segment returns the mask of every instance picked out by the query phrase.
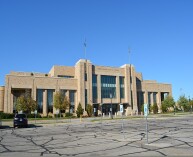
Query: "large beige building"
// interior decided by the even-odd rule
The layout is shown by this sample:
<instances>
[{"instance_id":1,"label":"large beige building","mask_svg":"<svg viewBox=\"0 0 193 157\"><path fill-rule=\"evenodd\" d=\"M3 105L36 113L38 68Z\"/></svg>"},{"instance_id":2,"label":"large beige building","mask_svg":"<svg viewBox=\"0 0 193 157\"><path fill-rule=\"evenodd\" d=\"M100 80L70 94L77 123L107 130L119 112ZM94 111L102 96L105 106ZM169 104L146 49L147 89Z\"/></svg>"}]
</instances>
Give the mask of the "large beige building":
<instances>
[{"instance_id":1,"label":"large beige building","mask_svg":"<svg viewBox=\"0 0 193 157\"><path fill-rule=\"evenodd\" d=\"M71 111L75 112L80 102L85 111L85 109L87 104L92 104L98 114L102 113L108 115L111 110L113 114L119 114L120 109L120 104L123 104L124 108L124 114L128 115L139 112L143 103L152 104L157 103L159 108L166 95L172 95L172 89L171 84L158 83L155 81L147 80L143 80L142 73L136 72L134 66L126 64L120 67L97 66L92 64L89 60L80 59L74 67L64 66L53 66L49 73L45 74L41 73L21 72L12 72L6 76L5 87L0 87L0 111L3 111L7 113L13 113L15 109L15 105L17 98L27 90L30 91L32 98L38 102L38 112L46 116L49 113L55 113L55 109L53 106L53 96L56 91L61 91L71 100Z\"/></svg>"}]
</instances>

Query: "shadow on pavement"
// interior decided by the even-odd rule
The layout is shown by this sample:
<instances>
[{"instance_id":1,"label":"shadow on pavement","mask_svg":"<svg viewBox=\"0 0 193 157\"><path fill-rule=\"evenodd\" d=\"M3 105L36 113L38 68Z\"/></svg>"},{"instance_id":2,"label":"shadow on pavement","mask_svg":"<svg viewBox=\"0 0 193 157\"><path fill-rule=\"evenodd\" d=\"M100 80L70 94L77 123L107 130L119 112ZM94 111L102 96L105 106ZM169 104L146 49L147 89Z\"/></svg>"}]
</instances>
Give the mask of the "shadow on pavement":
<instances>
[{"instance_id":1,"label":"shadow on pavement","mask_svg":"<svg viewBox=\"0 0 193 157\"><path fill-rule=\"evenodd\" d=\"M1 127L0 125L0 129L13 129L13 126L6 125L2 125ZM40 125L28 124L28 127L26 128L31 128L44 127ZM18 127L20 128L24 128L25 130L25 127Z\"/></svg>"}]
</instances>

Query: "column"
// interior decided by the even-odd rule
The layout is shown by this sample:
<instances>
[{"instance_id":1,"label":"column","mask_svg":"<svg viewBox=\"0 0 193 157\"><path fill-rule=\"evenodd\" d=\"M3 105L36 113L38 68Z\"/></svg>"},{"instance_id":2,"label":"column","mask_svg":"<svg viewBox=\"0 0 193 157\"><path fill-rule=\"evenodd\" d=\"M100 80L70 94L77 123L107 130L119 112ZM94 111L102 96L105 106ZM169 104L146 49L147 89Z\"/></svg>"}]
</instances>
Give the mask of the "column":
<instances>
[{"instance_id":1,"label":"column","mask_svg":"<svg viewBox=\"0 0 193 157\"><path fill-rule=\"evenodd\" d=\"M91 104L91 106L93 101L92 90L92 64L90 62L86 62L87 68L87 95L88 101L87 99L88 104Z\"/></svg>"},{"instance_id":2,"label":"column","mask_svg":"<svg viewBox=\"0 0 193 157\"><path fill-rule=\"evenodd\" d=\"M10 93L10 113L13 113L13 109L14 107L13 104L14 106L13 101L13 95L14 94Z\"/></svg>"},{"instance_id":3,"label":"column","mask_svg":"<svg viewBox=\"0 0 193 157\"><path fill-rule=\"evenodd\" d=\"M144 103L147 104L148 104L148 92L146 90L144 93Z\"/></svg>"},{"instance_id":4,"label":"column","mask_svg":"<svg viewBox=\"0 0 193 157\"><path fill-rule=\"evenodd\" d=\"M35 79L34 76L32 81L34 81L32 83L31 96L33 100L36 100L36 90L35 83Z\"/></svg>"},{"instance_id":5,"label":"column","mask_svg":"<svg viewBox=\"0 0 193 157\"><path fill-rule=\"evenodd\" d=\"M47 91L46 89L43 93L43 115L46 116L47 116Z\"/></svg>"},{"instance_id":6,"label":"column","mask_svg":"<svg viewBox=\"0 0 193 157\"><path fill-rule=\"evenodd\" d=\"M120 94L120 80L119 76L116 76L116 95L117 103L121 103Z\"/></svg>"},{"instance_id":7,"label":"column","mask_svg":"<svg viewBox=\"0 0 193 157\"><path fill-rule=\"evenodd\" d=\"M66 96L69 101L70 99L70 92L71 91L67 90L66 95L64 96ZM69 107L67 107L65 112L69 112L70 114L70 110Z\"/></svg>"},{"instance_id":8,"label":"column","mask_svg":"<svg viewBox=\"0 0 193 157\"><path fill-rule=\"evenodd\" d=\"M138 112L137 99L137 91L136 78L135 69L132 65L132 93L133 97L132 95L133 99L133 110L134 112Z\"/></svg>"},{"instance_id":9,"label":"column","mask_svg":"<svg viewBox=\"0 0 193 157\"><path fill-rule=\"evenodd\" d=\"M154 102L153 97L153 92L151 92L151 97L150 95L151 99L151 104L153 107Z\"/></svg>"},{"instance_id":10,"label":"column","mask_svg":"<svg viewBox=\"0 0 193 157\"><path fill-rule=\"evenodd\" d=\"M7 106L8 104L7 108L7 110L8 108L7 113L13 113L13 110L10 109L12 109L13 101L11 104L11 88L9 88L8 91L7 96L8 94L7 100L8 98L7 102Z\"/></svg>"},{"instance_id":11,"label":"column","mask_svg":"<svg viewBox=\"0 0 193 157\"><path fill-rule=\"evenodd\" d=\"M97 93L98 101L96 102L101 103L102 103L101 96L101 75L97 75Z\"/></svg>"},{"instance_id":12,"label":"column","mask_svg":"<svg viewBox=\"0 0 193 157\"><path fill-rule=\"evenodd\" d=\"M157 95L157 99L158 111L160 114L161 110L161 92L158 92Z\"/></svg>"}]
</instances>

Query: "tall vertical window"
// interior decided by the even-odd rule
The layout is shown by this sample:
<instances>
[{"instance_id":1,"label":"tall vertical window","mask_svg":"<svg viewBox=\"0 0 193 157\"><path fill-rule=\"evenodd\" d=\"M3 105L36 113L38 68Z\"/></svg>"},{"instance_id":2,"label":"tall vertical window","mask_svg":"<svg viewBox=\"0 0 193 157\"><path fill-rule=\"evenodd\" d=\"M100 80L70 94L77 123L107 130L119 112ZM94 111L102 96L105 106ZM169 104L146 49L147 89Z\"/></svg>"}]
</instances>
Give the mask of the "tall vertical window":
<instances>
[{"instance_id":1,"label":"tall vertical window","mask_svg":"<svg viewBox=\"0 0 193 157\"><path fill-rule=\"evenodd\" d=\"M92 78L92 91L93 99L93 103L96 103L97 101L97 75L94 75L93 73Z\"/></svg>"},{"instance_id":2,"label":"tall vertical window","mask_svg":"<svg viewBox=\"0 0 193 157\"><path fill-rule=\"evenodd\" d=\"M85 89L85 110L87 106L88 101L87 103L87 89Z\"/></svg>"},{"instance_id":3,"label":"tall vertical window","mask_svg":"<svg viewBox=\"0 0 193 157\"><path fill-rule=\"evenodd\" d=\"M85 73L85 81L87 81L87 73Z\"/></svg>"},{"instance_id":4,"label":"tall vertical window","mask_svg":"<svg viewBox=\"0 0 193 157\"><path fill-rule=\"evenodd\" d=\"M60 92L61 92L63 96L66 96L67 90L61 89L60 88Z\"/></svg>"},{"instance_id":5,"label":"tall vertical window","mask_svg":"<svg viewBox=\"0 0 193 157\"><path fill-rule=\"evenodd\" d=\"M131 106L133 110L133 91L131 89Z\"/></svg>"},{"instance_id":6,"label":"tall vertical window","mask_svg":"<svg viewBox=\"0 0 193 157\"><path fill-rule=\"evenodd\" d=\"M51 89L48 89L47 92L47 105L48 113L51 112L49 113L53 113L53 94L55 90Z\"/></svg>"},{"instance_id":7,"label":"tall vertical window","mask_svg":"<svg viewBox=\"0 0 193 157\"><path fill-rule=\"evenodd\" d=\"M153 101L155 105L157 102L157 96L156 98L157 94L155 91L153 94Z\"/></svg>"},{"instance_id":8,"label":"tall vertical window","mask_svg":"<svg viewBox=\"0 0 193 157\"><path fill-rule=\"evenodd\" d=\"M105 75L101 76L101 97L104 98L110 98L110 94L112 94L112 98L116 98L116 76L103 76Z\"/></svg>"},{"instance_id":9,"label":"tall vertical window","mask_svg":"<svg viewBox=\"0 0 193 157\"><path fill-rule=\"evenodd\" d=\"M38 107L37 109L38 113L43 113L43 95L44 89L37 89L37 97L36 95L37 100L36 98Z\"/></svg>"},{"instance_id":10,"label":"tall vertical window","mask_svg":"<svg viewBox=\"0 0 193 157\"><path fill-rule=\"evenodd\" d=\"M75 92L77 91L71 90L69 92L70 106L70 110L71 108L73 113L74 112L75 104Z\"/></svg>"},{"instance_id":11,"label":"tall vertical window","mask_svg":"<svg viewBox=\"0 0 193 157\"><path fill-rule=\"evenodd\" d=\"M120 98L124 98L125 96L125 88L124 81L124 77L120 77Z\"/></svg>"},{"instance_id":12,"label":"tall vertical window","mask_svg":"<svg viewBox=\"0 0 193 157\"><path fill-rule=\"evenodd\" d=\"M137 98L138 102L137 100L139 110L141 111L142 108L141 107L144 103L144 93L142 92L137 92Z\"/></svg>"}]
</instances>

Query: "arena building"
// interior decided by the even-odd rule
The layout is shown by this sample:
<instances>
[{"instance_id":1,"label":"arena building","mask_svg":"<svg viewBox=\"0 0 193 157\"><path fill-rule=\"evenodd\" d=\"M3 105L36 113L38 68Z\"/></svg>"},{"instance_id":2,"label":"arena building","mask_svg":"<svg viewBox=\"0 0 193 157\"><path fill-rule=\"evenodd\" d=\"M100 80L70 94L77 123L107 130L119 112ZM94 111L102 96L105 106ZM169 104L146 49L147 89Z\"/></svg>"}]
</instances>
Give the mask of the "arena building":
<instances>
[{"instance_id":1,"label":"arena building","mask_svg":"<svg viewBox=\"0 0 193 157\"><path fill-rule=\"evenodd\" d=\"M141 107L144 103L151 104L157 104L159 108L166 95L172 95L172 88L171 84L159 83L153 80L143 80L142 73L136 72L134 66L130 64L126 64L120 67L113 67L93 65L90 61L81 59L73 67L67 66L53 66L49 73L16 72L10 72L10 74L6 75L4 87L0 87L0 111L7 113L14 113L17 98L28 90L31 94L32 98L37 101L38 107L37 109L39 113L45 116L49 113L53 113L57 112L53 105L54 92L61 91L70 99L71 105L71 110L74 114L80 102L85 112L86 104L91 104L97 113L95 114L101 114L107 115L111 112L115 115L120 114L120 104L123 104L125 115L137 114L140 111Z\"/></svg>"}]
</instances>

